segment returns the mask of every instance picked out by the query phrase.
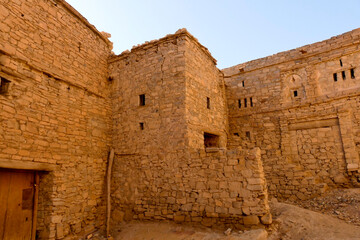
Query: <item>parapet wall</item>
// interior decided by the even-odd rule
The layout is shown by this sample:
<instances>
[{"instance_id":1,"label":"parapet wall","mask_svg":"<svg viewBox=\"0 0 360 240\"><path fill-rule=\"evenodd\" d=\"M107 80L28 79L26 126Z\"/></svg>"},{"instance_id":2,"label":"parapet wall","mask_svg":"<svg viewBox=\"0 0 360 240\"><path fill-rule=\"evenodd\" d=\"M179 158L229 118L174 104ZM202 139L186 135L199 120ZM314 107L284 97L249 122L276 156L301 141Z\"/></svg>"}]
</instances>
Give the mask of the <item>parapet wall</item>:
<instances>
[{"instance_id":1,"label":"parapet wall","mask_svg":"<svg viewBox=\"0 0 360 240\"><path fill-rule=\"evenodd\" d=\"M320 194L329 188L355 186L359 185L359 137L360 123L359 119L360 61L360 30L356 29L328 40L235 66L224 70L227 89L227 95L229 111L229 126L230 130L229 147L244 146L252 147L256 146L262 148L262 157L271 195L281 198L304 199Z\"/></svg>"},{"instance_id":2,"label":"parapet wall","mask_svg":"<svg viewBox=\"0 0 360 240\"><path fill-rule=\"evenodd\" d=\"M0 77L11 82L6 92L0 92L0 167L34 170L38 170L38 166L45 166L40 173L39 198L36 233L39 239L59 239L88 233L104 228L105 217L104 192L104 182L106 163L110 141L110 106L108 96L107 70L107 60L111 50L109 41L103 37L82 18L73 14L78 14L62 1L13 1L0 2Z\"/></svg>"}]
</instances>

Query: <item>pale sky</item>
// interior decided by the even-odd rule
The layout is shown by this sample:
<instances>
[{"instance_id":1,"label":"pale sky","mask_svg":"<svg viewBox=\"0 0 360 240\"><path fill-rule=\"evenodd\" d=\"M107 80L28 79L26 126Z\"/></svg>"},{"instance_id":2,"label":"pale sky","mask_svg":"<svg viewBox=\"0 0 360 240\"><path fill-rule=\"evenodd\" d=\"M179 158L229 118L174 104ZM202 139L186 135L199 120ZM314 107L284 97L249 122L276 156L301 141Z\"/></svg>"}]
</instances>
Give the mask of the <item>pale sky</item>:
<instances>
[{"instance_id":1,"label":"pale sky","mask_svg":"<svg viewBox=\"0 0 360 240\"><path fill-rule=\"evenodd\" d=\"M302 46L326 39L360 27L360 0L243 0L94 0L66 0L100 31L105 31L112 35L111 40L114 44L114 52L118 54L136 45L174 33L181 28L185 28L205 46L218 61L218 65L220 69Z\"/></svg>"}]
</instances>

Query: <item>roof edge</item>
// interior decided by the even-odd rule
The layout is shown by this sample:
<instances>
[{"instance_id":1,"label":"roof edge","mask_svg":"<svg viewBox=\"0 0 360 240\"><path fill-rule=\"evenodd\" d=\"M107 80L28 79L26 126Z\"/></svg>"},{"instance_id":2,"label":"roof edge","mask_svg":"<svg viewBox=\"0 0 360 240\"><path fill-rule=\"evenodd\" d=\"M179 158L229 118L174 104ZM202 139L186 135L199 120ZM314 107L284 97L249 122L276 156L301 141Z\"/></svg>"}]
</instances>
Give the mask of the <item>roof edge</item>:
<instances>
[{"instance_id":1,"label":"roof edge","mask_svg":"<svg viewBox=\"0 0 360 240\"><path fill-rule=\"evenodd\" d=\"M56 0L54 1L60 4L70 13L78 19L86 26L102 39L110 48L110 50L112 49L113 45L113 43L105 36L98 30L96 28L94 25L90 24L88 20L77 11L77 10L64 0Z\"/></svg>"},{"instance_id":2,"label":"roof edge","mask_svg":"<svg viewBox=\"0 0 360 240\"><path fill-rule=\"evenodd\" d=\"M114 62L118 60L122 59L139 50L146 49L159 44L167 41L172 40L180 36L186 36L194 42L208 57L212 60L215 65L217 64L217 60L212 56L209 50L198 41L198 39L188 32L186 28L183 28L178 30L173 34L169 34L164 37L154 40L144 42L146 43L135 45L137 46L133 46L131 50L126 50L124 51L120 54L113 56L110 57L109 62Z\"/></svg>"},{"instance_id":3,"label":"roof edge","mask_svg":"<svg viewBox=\"0 0 360 240\"><path fill-rule=\"evenodd\" d=\"M358 44L360 40L360 27L347 32L340 34L334 36L330 38L316 42L304 45L293 49L283 51L270 55L238 64L225 68L221 69L224 73L226 77L229 77L241 74L241 73L251 71L271 66L280 64L285 62L294 61L300 59L312 57L320 54L326 52L338 49L338 48L345 47L349 45ZM239 72L239 69L242 69L242 72ZM276 60L277 57L280 60ZM322 48L325 46L326 49Z\"/></svg>"}]
</instances>

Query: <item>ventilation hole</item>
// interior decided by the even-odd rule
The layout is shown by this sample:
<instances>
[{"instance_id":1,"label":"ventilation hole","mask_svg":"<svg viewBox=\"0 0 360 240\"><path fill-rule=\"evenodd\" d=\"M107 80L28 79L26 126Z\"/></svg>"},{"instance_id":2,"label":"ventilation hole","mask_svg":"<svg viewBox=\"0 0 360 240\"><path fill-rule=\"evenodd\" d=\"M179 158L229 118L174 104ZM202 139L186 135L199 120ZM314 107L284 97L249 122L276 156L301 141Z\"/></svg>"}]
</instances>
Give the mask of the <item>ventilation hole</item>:
<instances>
[{"instance_id":1,"label":"ventilation hole","mask_svg":"<svg viewBox=\"0 0 360 240\"><path fill-rule=\"evenodd\" d=\"M340 64L341 68L343 65L343 63L341 59L339 60Z\"/></svg>"},{"instance_id":2,"label":"ventilation hole","mask_svg":"<svg viewBox=\"0 0 360 240\"><path fill-rule=\"evenodd\" d=\"M144 130L144 123L142 122L139 123L140 130Z\"/></svg>"},{"instance_id":3,"label":"ventilation hole","mask_svg":"<svg viewBox=\"0 0 360 240\"><path fill-rule=\"evenodd\" d=\"M241 103L241 99L239 99L238 102L238 106L240 109L242 104Z\"/></svg>"},{"instance_id":4,"label":"ventilation hole","mask_svg":"<svg viewBox=\"0 0 360 240\"><path fill-rule=\"evenodd\" d=\"M298 95L298 93L296 89L295 91L293 91L294 98L295 97L299 96Z\"/></svg>"},{"instance_id":5,"label":"ventilation hole","mask_svg":"<svg viewBox=\"0 0 360 240\"><path fill-rule=\"evenodd\" d=\"M247 99L245 97L244 102L244 106L246 109L247 105Z\"/></svg>"},{"instance_id":6,"label":"ventilation hole","mask_svg":"<svg viewBox=\"0 0 360 240\"><path fill-rule=\"evenodd\" d=\"M249 139L251 138L251 135L249 131L246 131L246 138Z\"/></svg>"},{"instance_id":7,"label":"ventilation hole","mask_svg":"<svg viewBox=\"0 0 360 240\"><path fill-rule=\"evenodd\" d=\"M253 107L253 101L251 96L250 99L250 106Z\"/></svg>"},{"instance_id":8,"label":"ventilation hole","mask_svg":"<svg viewBox=\"0 0 360 240\"><path fill-rule=\"evenodd\" d=\"M242 83L242 87L245 87L245 84L243 80Z\"/></svg>"},{"instance_id":9,"label":"ventilation hole","mask_svg":"<svg viewBox=\"0 0 360 240\"><path fill-rule=\"evenodd\" d=\"M207 108L210 109L210 99L211 98L207 97Z\"/></svg>"},{"instance_id":10,"label":"ventilation hole","mask_svg":"<svg viewBox=\"0 0 360 240\"><path fill-rule=\"evenodd\" d=\"M2 77L0 79L0 94L4 94L8 92L9 84L10 86L10 81Z\"/></svg>"},{"instance_id":11,"label":"ventilation hole","mask_svg":"<svg viewBox=\"0 0 360 240\"><path fill-rule=\"evenodd\" d=\"M145 106L145 94L141 94L140 96L139 94L139 106Z\"/></svg>"},{"instance_id":12,"label":"ventilation hole","mask_svg":"<svg viewBox=\"0 0 360 240\"><path fill-rule=\"evenodd\" d=\"M337 73L335 73L334 72L333 77L334 82L337 82L338 78L337 80Z\"/></svg>"},{"instance_id":13,"label":"ventilation hole","mask_svg":"<svg viewBox=\"0 0 360 240\"><path fill-rule=\"evenodd\" d=\"M351 78L354 79L355 79L355 69L350 69Z\"/></svg>"},{"instance_id":14,"label":"ventilation hole","mask_svg":"<svg viewBox=\"0 0 360 240\"><path fill-rule=\"evenodd\" d=\"M342 76L343 80L346 80L346 75L345 71L342 71Z\"/></svg>"}]
</instances>

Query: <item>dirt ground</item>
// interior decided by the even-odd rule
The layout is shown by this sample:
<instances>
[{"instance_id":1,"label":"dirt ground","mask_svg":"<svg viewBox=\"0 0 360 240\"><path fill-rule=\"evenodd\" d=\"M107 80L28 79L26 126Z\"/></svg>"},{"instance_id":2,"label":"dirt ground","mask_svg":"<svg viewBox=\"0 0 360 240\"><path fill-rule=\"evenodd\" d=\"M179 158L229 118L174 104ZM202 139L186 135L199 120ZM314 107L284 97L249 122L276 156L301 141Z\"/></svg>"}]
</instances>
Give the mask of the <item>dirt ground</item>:
<instances>
[{"instance_id":1,"label":"dirt ground","mask_svg":"<svg viewBox=\"0 0 360 240\"><path fill-rule=\"evenodd\" d=\"M360 189L349 189L345 190L337 190L330 192L325 196L302 202L301 204L304 208L290 204L271 201L271 206L273 218L273 223L267 230L261 229L246 231L245 232L233 230L225 232L228 229L218 230L198 227L179 225L174 223L160 222L139 222L125 223L121 224L114 230L112 235L115 240L267 240L360 240L360 209Z\"/></svg>"}]
</instances>

